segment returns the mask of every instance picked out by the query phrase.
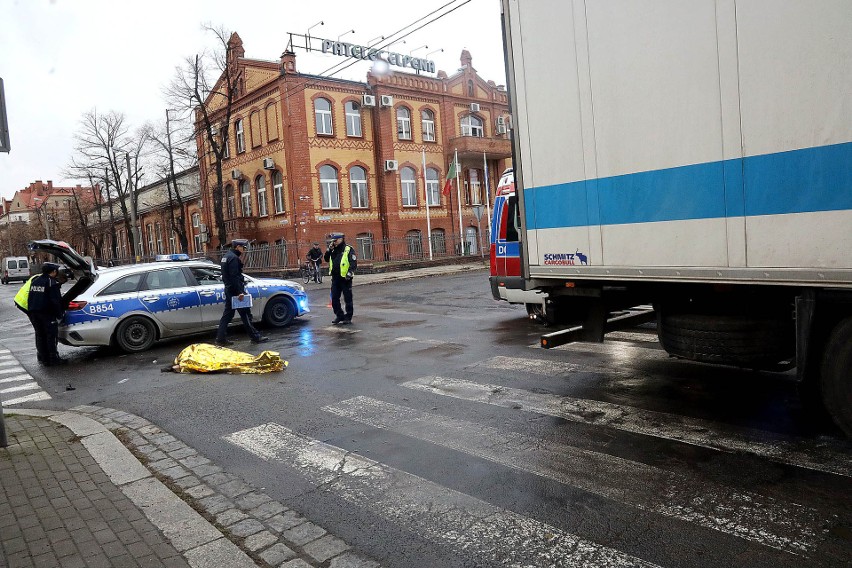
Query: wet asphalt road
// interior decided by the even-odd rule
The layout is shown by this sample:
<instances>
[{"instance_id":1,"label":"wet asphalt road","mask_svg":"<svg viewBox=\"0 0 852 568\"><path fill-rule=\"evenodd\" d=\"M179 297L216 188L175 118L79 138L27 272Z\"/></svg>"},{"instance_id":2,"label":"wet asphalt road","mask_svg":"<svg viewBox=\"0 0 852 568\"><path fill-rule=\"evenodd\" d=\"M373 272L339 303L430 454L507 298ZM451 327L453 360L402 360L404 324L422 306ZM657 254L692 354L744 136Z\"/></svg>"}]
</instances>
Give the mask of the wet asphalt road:
<instances>
[{"instance_id":1,"label":"wet asphalt road","mask_svg":"<svg viewBox=\"0 0 852 568\"><path fill-rule=\"evenodd\" d=\"M849 566L852 550L852 448L835 430L810 424L799 407L792 374L778 375L699 365L667 358L649 329L627 330L603 345L577 345L546 351L536 348L543 328L525 319L524 309L491 301L485 271L355 287L354 326L332 327L326 287L311 290L311 313L286 330L269 330L269 345L291 363L286 372L273 376L190 376L159 372L181 348L193 341L212 340L213 334L161 344L145 354L124 355L108 349L62 349L74 363L57 371L26 362L35 358L28 321L9 302L17 286L0 288L1 343L14 352L52 398L29 406L53 408L96 403L145 417L269 495L295 509L387 567L511 566ZM236 348L259 353L238 330Z\"/></svg>"}]
</instances>

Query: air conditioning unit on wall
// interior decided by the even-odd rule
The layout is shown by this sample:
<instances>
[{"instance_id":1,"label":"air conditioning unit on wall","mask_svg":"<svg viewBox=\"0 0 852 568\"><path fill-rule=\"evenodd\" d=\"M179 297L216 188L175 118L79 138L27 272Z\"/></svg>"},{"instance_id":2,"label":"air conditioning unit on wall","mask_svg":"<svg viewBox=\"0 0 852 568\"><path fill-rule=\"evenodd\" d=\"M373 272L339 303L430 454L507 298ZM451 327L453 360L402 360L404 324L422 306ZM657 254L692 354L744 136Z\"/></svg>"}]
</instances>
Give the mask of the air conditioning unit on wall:
<instances>
[{"instance_id":1,"label":"air conditioning unit on wall","mask_svg":"<svg viewBox=\"0 0 852 568\"><path fill-rule=\"evenodd\" d=\"M266 169L270 170L275 168L274 160L272 158L268 157L263 159L263 168Z\"/></svg>"},{"instance_id":2,"label":"air conditioning unit on wall","mask_svg":"<svg viewBox=\"0 0 852 568\"><path fill-rule=\"evenodd\" d=\"M496 130L496 134L501 135L505 135L507 131L505 125L497 125Z\"/></svg>"},{"instance_id":3,"label":"air conditioning unit on wall","mask_svg":"<svg viewBox=\"0 0 852 568\"><path fill-rule=\"evenodd\" d=\"M392 107L394 103L393 98L393 96L387 95L382 95L380 98L380 106L383 107Z\"/></svg>"},{"instance_id":4,"label":"air conditioning unit on wall","mask_svg":"<svg viewBox=\"0 0 852 568\"><path fill-rule=\"evenodd\" d=\"M478 112L480 111L480 107L479 103L470 103L470 111L473 112Z\"/></svg>"},{"instance_id":5,"label":"air conditioning unit on wall","mask_svg":"<svg viewBox=\"0 0 852 568\"><path fill-rule=\"evenodd\" d=\"M362 96L362 107L376 107L376 99L374 95L364 94Z\"/></svg>"},{"instance_id":6,"label":"air conditioning unit on wall","mask_svg":"<svg viewBox=\"0 0 852 568\"><path fill-rule=\"evenodd\" d=\"M231 175L232 179L237 180L242 178L242 173L241 171L237 169L233 169L231 173Z\"/></svg>"},{"instance_id":7,"label":"air conditioning unit on wall","mask_svg":"<svg viewBox=\"0 0 852 568\"><path fill-rule=\"evenodd\" d=\"M385 164L384 169L387 172L393 171L397 171L398 169L398 161L396 160L385 160Z\"/></svg>"},{"instance_id":8,"label":"air conditioning unit on wall","mask_svg":"<svg viewBox=\"0 0 852 568\"><path fill-rule=\"evenodd\" d=\"M502 116L498 116L496 119L496 123L497 127L504 126L505 124L505 118Z\"/></svg>"}]
</instances>

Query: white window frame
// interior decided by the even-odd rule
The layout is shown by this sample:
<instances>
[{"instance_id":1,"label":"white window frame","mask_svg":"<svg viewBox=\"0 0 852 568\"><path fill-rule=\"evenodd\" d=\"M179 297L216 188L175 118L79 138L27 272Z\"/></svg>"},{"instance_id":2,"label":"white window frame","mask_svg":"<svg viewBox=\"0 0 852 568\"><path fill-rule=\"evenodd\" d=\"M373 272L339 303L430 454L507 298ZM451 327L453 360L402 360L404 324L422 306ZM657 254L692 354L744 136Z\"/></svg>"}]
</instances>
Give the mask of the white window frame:
<instances>
[{"instance_id":1,"label":"white window frame","mask_svg":"<svg viewBox=\"0 0 852 568\"><path fill-rule=\"evenodd\" d=\"M333 135L333 127L332 104L330 100L320 97L314 100L315 116L315 126L318 135ZM319 106L320 101L328 105L328 109L320 109Z\"/></svg>"},{"instance_id":2,"label":"white window frame","mask_svg":"<svg viewBox=\"0 0 852 568\"><path fill-rule=\"evenodd\" d=\"M260 217L264 217L268 216L268 211L267 207L266 194L265 179L263 175L256 177L256 186L258 206L258 214Z\"/></svg>"},{"instance_id":3,"label":"white window frame","mask_svg":"<svg viewBox=\"0 0 852 568\"><path fill-rule=\"evenodd\" d=\"M232 219L236 218L235 193L235 189L233 184L227 185L225 190L226 200L226 212L228 215L227 219Z\"/></svg>"},{"instance_id":4,"label":"white window frame","mask_svg":"<svg viewBox=\"0 0 852 568\"><path fill-rule=\"evenodd\" d=\"M401 106L397 108L396 112L398 140L412 140L411 123L411 118L409 108Z\"/></svg>"},{"instance_id":5,"label":"white window frame","mask_svg":"<svg viewBox=\"0 0 852 568\"><path fill-rule=\"evenodd\" d=\"M154 250L154 237L153 224L149 223L146 226L146 232L148 247L148 254L152 254Z\"/></svg>"},{"instance_id":6,"label":"white window frame","mask_svg":"<svg viewBox=\"0 0 852 568\"><path fill-rule=\"evenodd\" d=\"M245 143L244 128L243 119L238 119L235 123L236 149L237 153L241 153L245 152Z\"/></svg>"},{"instance_id":7,"label":"white window frame","mask_svg":"<svg viewBox=\"0 0 852 568\"><path fill-rule=\"evenodd\" d=\"M163 238L162 225L159 221L155 223L156 247L156 253L160 255L163 251Z\"/></svg>"},{"instance_id":8,"label":"white window frame","mask_svg":"<svg viewBox=\"0 0 852 568\"><path fill-rule=\"evenodd\" d=\"M195 229L200 227L200 213L196 212L192 214L192 225Z\"/></svg>"},{"instance_id":9,"label":"white window frame","mask_svg":"<svg viewBox=\"0 0 852 568\"><path fill-rule=\"evenodd\" d=\"M368 195L367 174L365 168L358 166L353 166L349 171L352 205L352 209L365 209L369 207ZM357 171L363 174L363 179L357 179L353 177L353 172Z\"/></svg>"},{"instance_id":10,"label":"white window frame","mask_svg":"<svg viewBox=\"0 0 852 568\"><path fill-rule=\"evenodd\" d=\"M426 168L426 184L427 202L430 207L435 206L441 206L440 178L438 170L434 168Z\"/></svg>"},{"instance_id":11,"label":"white window frame","mask_svg":"<svg viewBox=\"0 0 852 568\"><path fill-rule=\"evenodd\" d=\"M201 235L196 233L193 237L194 245L194 252L197 253L202 253L203 251L203 245L201 239Z\"/></svg>"},{"instance_id":12,"label":"white window frame","mask_svg":"<svg viewBox=\"0 0 852 568\"><path fill-rule=\"evenodd\" d=\"M402 204L403 207L417 207L418 202L417 197L416 171L412 168L407 166L400 169L400 180ZM411 172L411 176L410 180L405 178L406 172Z\"/></svg>"},{"instance_id":13,"label":"white window frame","mask_svg":"<svg viewBox=\"0 0 852 568\"><path fill-rule=\"evenodd\" d=\"M241 180L239 188L240 189L241 209L241 213L243 217L252 217L251 196L250 184L249 184L248 180Z\"/></svg>"},{"instance_id":14,"label":"white window frame","mask_svg":"<svg viewBox=\"0 0 852 568\"><path fill-rule=\"evenodd\" d=\"M469 185L469 189L468 187L470 205L482 205L482 182L480 179L480 170L472 168L468 171ZM476 176L476 181L474 181L474 176Z\"/></svg>"},{"instance_id":15,"label":"white window frame","mask_svg":"<svg viewBox=\"0 0 852 568\"><path fill-rule=\"evenodd\" d=\"M484 137L484 131L483 122L479 117L469 114L461 118L461 126L462 136L475 137Z\"/></svg>"},{"instance_id":16,"label":"white window frame","mask_svg":"<svg viewBox=\"0 0 852 568\"><path fill-rule=\"evenodd\" d=\"M431 110L425 109L421 111L422 134L424 142L433 142L436 140L435 133L435 127L434 114Z\"/></svg>"},{"instance_id":17,"label":"white window frame","mask_svg":"<svg viewBox=\"0 0 852 568\"><path fill-rule=\"evenodd\" d=\"M356 137L362 137L362 120L361 116L360 105L352 100L345 103L346 131L347 136Z\"/></svg>"},{"instance_id":18,"label":"white window frame","mask_svg":"<svg viewBox=\"0 0 852 568\"><path fill-rule=\"evenodd\" d=\"M275 210L276 215L284 212L283 183L283 175L276 170L272 175Z\"/></svg>"},{"instance_id":19,"label":"white window frame","mask_svg":"<svg viewBox=\"0 0 852 568\"><path fill-rule=\"evenodd\" d=\"M339 191L338 170L332 166L325 165L320 168L320 184L322 196L322 209L340 209ZM324 174L328 174L329 170L334 171L334 177L323 177Z\"/></svg>"}]
</instances>

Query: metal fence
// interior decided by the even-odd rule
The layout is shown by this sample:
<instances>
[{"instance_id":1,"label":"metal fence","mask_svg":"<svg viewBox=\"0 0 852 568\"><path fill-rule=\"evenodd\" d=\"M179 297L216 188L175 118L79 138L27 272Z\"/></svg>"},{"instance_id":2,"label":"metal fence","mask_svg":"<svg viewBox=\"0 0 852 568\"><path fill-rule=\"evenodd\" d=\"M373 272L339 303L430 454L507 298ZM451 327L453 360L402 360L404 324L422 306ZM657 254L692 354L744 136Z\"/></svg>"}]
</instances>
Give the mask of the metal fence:
<instances>
[{"instance_id":1,"label":"metal fence","mask_svg":"<svg viewBox=\"0 0 852 568\"><path fill-rule=\"evenodd\" d=\"M454 235L447 237L442 234L433 234L430 244L420 232L399 238L387 239L357 238L352 242L346 242L354 247L360 265L367 266L379 263L412 262L468 257L488 258L489 254L489 236L486 229L480 239L475 233L461 239ZM276 244L251 244L246 255L244 267L248 270L288 270L297 271L305 261L305 257L310 247L310 243L300 243L298 248L292 243L280 243ZM201 254L191 254L191 258L205 258L218 263L226 250L211 250ZM133 263L133 258L115 258L107 262L97 260L99 265L121 265ZM143 255L142 262L154 261L155 255Z\"/></svg>"}]
</instances>

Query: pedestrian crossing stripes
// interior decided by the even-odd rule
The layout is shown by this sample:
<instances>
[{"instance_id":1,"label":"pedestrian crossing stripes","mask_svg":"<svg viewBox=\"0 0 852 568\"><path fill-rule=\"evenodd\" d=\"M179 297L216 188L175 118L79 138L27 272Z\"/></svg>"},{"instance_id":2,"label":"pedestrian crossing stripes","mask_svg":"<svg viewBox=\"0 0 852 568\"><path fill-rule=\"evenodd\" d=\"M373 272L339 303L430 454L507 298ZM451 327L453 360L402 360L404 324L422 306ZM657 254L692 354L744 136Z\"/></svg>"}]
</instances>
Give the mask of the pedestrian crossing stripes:
<instances>
[{"instance_id":1,"label":"pedestrian crossing stripes","mask_svg":"<svg viewBox=\"0 0 852 568\"><path fill-rule=\"evenodd\" d=\"M15 406L25 403L52 399L50 395L42 390L40 386L7 350L0 350L0 401L3 407Z\"/></svg>"},{"instance_id":2,"label":"pedestrian crossing stripes","mask_svg":"<svg viewBox=\"0 0 852 568\"><path fill-rule=\"evenodd\" d=\"M535 566L605 568L632 567L652 567L656 565L568 533L555 527L498 507L474 497L446 488L420 477L383 464L338 447L300 435L276 423L268 423L228 435L224 439L263 459L296 466L302 474L319 487L375 514L406 525L420 534L449 545L486 563L498 563L503 566Z\"/></svg>"},{"instance_id":3,"label":"pedestrian crossing stripes","mask_svg":"<svg viewBox=\"0 0 852 568\"><path fill-rule=\"evenodd\" d=\"M767 432L731 426L690 417L652 411L600 401L534 392L492 384L483 384L461 379L433 376L427 376L403 383L405 387L449 397L554 416L571 421L597 426L603 426L633 433L671 440L712 449L750 453L777 462L852 478L852 455L838 443L814 444L810 441L777 436Z\"/></svg>"},{"instance_id":4,"label":"pedestrian crossing stripes","mask_svg":"<svg viewBox=\"0 0 852 568\"><path fill-rule=\"evenodd\" d=\"M825 523L812 508L785 505L771 498L748 492L739 491L689 475L678 474L628 460L551 441L428 413L361 396L322 408L327 411L373 427L387 430L456 450L581 489L629 506L689 522L787 552L806 552L814 547L817 537L813 528Z\"/></svg>"}]
</instances>

